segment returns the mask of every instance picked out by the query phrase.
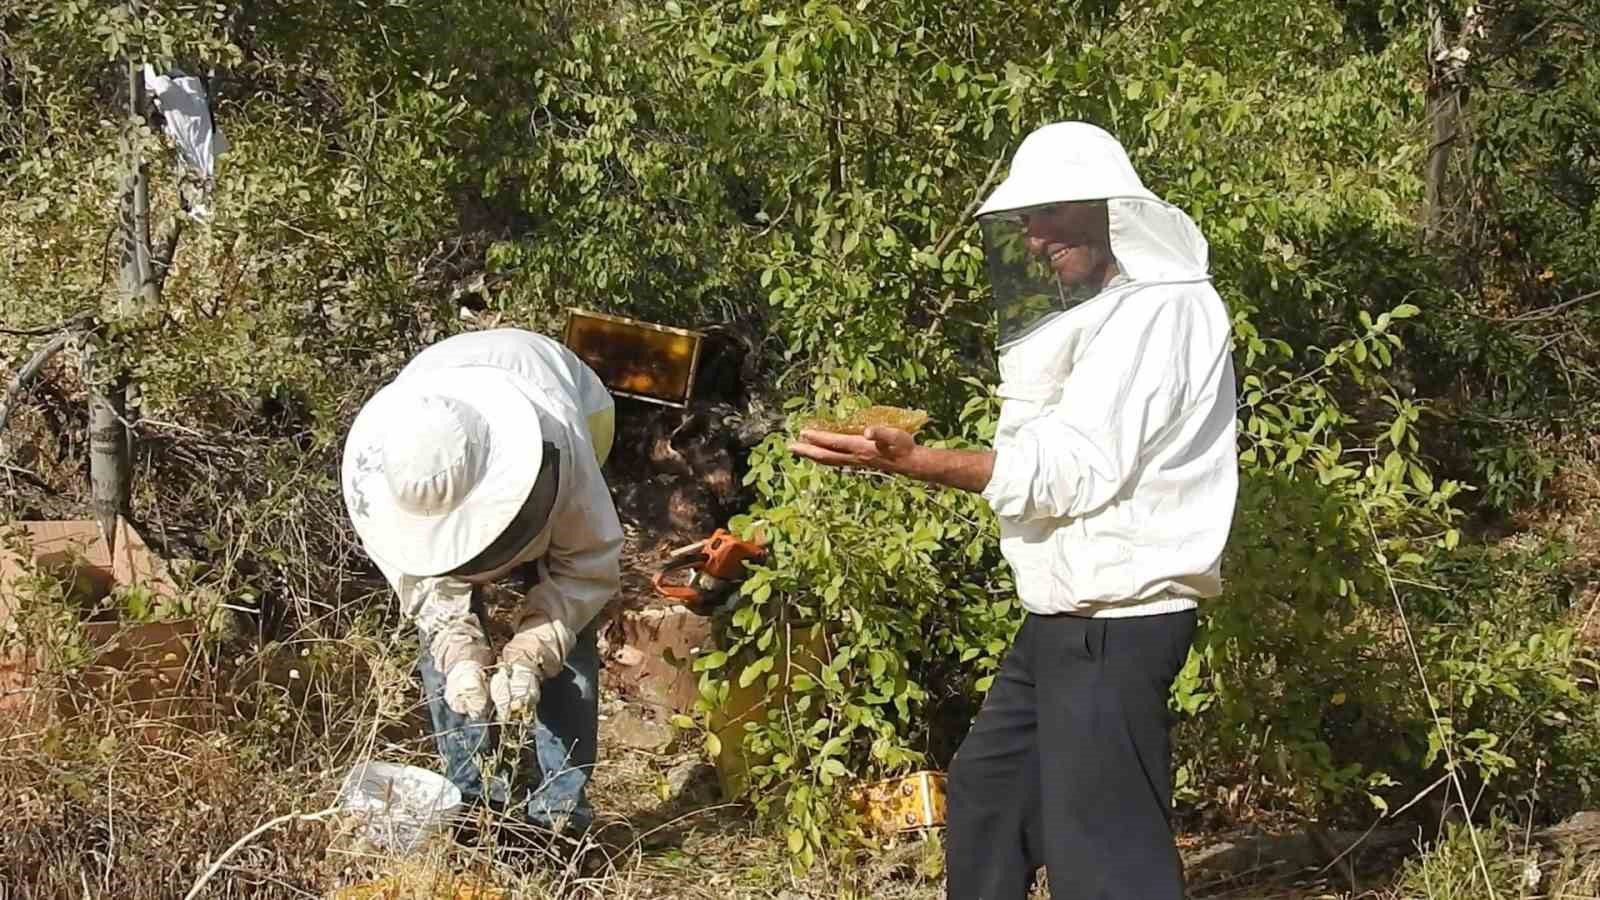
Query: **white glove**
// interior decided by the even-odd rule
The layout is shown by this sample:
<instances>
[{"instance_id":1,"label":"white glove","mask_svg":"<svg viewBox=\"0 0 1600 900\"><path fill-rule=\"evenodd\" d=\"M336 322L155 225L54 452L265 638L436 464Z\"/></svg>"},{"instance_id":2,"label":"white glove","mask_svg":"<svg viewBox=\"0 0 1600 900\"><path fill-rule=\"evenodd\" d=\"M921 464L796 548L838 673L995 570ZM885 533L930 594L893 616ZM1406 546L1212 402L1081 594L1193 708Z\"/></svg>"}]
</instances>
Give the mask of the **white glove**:
<instances>
[{"instance_id":1,"label":"white glove","mask_svg":"<svg viewBox=\"0 0 1600 900\"><path fill-rule=\"evenodd\" d=\"M531 667L546 677L553 677L561 672L566 654L573 642L571 630L539 606L530 606L518 622L516 632L501 653L502 662Z\"/></svg>"},{"instance_id":2,"label":"white glove","mask_svg":"<svg viewBox=\"0 0 1600 900\"><path fill-rule=\"evenodd\" d=\"M536 710L540 696L539 674L535 669L521 664L513 664L498 668L489 682L489 692L501 722L530 719Z\"/></svg>"},{"instance_id":3,"label":"white glove","mask_svg":"<svg viewBox=\"0 0 1600 900\"><path fill-rule=\"evenodd\" d=\"M473 660L463 660L454 664L446 673L444 696L446 705L457 714L472 717L482 717L487 713L491 698L489 681L481 664Z\"/></svg>"}]
</instances>

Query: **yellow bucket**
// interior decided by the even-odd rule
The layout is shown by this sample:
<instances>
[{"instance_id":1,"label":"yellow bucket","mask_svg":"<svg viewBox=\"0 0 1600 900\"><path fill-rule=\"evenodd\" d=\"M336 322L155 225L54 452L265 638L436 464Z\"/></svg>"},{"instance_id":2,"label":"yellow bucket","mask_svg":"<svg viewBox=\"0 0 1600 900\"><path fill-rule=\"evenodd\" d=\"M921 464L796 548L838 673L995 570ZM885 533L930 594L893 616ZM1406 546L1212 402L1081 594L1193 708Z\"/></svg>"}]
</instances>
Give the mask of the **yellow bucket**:
<instances>
[{"instance_id":1,"label":"yellow bucket","mask_svg":"<svg viewBox=\"0 0 1600 900\"><path fill-rule=\"evenodd\" d=\"M748 785L750 768L767 760L744 749L745 723L764 724L770 710L782 707L790 696L793 679L802 673L820 681L822 670L831 659L824 626L819 625L794 629L779 636L780 660L774 671L778 676L776 684L768 690L768 676L759 677L742 689L736 681L732 684L725 704L713 711L710 724L720 743L720 750L715 763L724 797L739 797Z\"/></svg>"}]
</instances>

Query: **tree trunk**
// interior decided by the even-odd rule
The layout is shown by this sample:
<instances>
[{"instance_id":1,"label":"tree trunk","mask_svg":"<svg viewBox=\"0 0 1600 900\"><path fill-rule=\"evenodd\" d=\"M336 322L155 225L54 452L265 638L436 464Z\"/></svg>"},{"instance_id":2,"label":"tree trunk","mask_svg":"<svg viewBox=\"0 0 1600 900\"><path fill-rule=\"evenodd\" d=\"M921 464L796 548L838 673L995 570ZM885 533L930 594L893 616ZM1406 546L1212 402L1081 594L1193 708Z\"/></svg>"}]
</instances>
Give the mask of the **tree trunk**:
<instances>
[{"instance_id":1,"label":"tree trunk","mask_svg":"<svg viewBox=\"0 0 1600 900\"><path fill-rule=\"evenodd\" d=\"M99 384L89 393L89 441L91 484L95 517L100 525L108 547L114 550L117 518L129 512L131 460L129 435L125 423L126 376L118 373L108 382Z\"/></svg>"},{"instance_id":2,"label":"tree trunk","mask_svg":"<svg viewBox=\"0 0 1600 900\"><path fill-rule=\"evenodd\" d=\"M1447 187L1449 164L1455 149L1461 142L1466 93L1462 70L1464 63L1450 57L1451 43L1442 12L1436 6L1432 12L1431 35L1427 45L1429 76L1427 90L1426 116L1432 127L1425 172L1424 243L1430 246L1435 245L1446 230L1450 203Z\"/></svg>"},{"instance_id":3,"label":"tree trunk","mask_svg":"<svg viewBox=\"0 0 1600 900\"><path fill-rule=\"evenodd\" d=\"M88 351L85 355L89 393L90 473L94 511L108 546L114 551L116 520L129 512L131 492L131 439L126 423L126 391L129 379L118 349L114 345L103 352ZM145 98L139 61L130 54L125 63L128 95L128 120L123 133L124 174L119 209L122 251L116 319L136 314L154 304L157 288L151 264L148 185L136 128L144 121ZM130 12L136 21L140 12L138 2L130 2Z\"/></svg>"}]
</instances>

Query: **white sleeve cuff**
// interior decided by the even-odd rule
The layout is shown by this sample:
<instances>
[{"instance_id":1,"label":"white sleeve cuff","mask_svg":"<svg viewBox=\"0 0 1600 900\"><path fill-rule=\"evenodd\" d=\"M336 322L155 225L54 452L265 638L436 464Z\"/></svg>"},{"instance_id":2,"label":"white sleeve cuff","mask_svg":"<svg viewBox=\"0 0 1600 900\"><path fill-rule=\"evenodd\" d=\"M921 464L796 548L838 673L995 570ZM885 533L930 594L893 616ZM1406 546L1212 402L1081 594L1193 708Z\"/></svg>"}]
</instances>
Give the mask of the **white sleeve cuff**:
<instances>
[{"instance_id":1,"label":"white sleeve cuff","mask_svg":"<svg viewBox=\"0 0 1600 900\"><path fill-rule=\"evenodd\" d=\"M502 659L509 663L521 663L537 670L546 678L552 677L560 671L576 640L576 632L562 617L549 608L548 595L541 596L538 588L546 586L541 583L528 594L516 634L502 651Z\"/></svg>"},{"instance_id":2,"label":"white sleeve cuff","mask_svg":"<svg viewBox=\"0 0 1600 900\"><path fill-rule=\"evenodd\" d=\"M996 445L995 459L990 481L980 494L999 517L1015 519L1025 517L1030 506L1032 484L1037 473L1036 454L1032 452L1032 440L1020 435L1017 441Z\"/></svg>"}]
</instances>

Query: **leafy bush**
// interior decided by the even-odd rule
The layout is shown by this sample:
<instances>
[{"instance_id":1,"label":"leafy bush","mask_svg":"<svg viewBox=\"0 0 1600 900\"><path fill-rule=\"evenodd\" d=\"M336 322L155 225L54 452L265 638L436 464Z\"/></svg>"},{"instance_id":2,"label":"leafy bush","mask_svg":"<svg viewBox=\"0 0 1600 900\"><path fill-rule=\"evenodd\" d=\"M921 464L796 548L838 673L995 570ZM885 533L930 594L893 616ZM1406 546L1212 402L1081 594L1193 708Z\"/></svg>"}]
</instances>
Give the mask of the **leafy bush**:
<instances>
[{"instance_id":1,"label":"leafy bush","mask_svg":"<svg viewBox=\"0 0 1600 900\"><path fill-rule=\"evenodd\" d=\"M1495 7L1474 48L1478 131L1448 170L1467 214L1443 242L1421 247L1430 21L1401 3L967 5L959 18L930 3L776 2L370 4L327 0L287 8L225 7L218 18L155 2L133 23L120 3L74 0L37 17L5 14L0 119L0 188L0 300L7 326L40 327L82 310L98 315L104 352L132 375L142 480L135 508L161 514L219 593L260 610L269 635L285 608L350 624L374 613L348 578L364 569L336 495L342 431L362 399L419 346L464 328L457 302L472 293L482 317L552 331L571 304L690 325L749 320L762 338L763 381L748 388L794 415L866 399L928 409L934 441L980 447L993 437L993 331L972 211L1024 134L1046 120L1087 118L1119 135L1150 186L1199 220L1233 324L1240 391L1241 491L1222 598L1208 604L1196 648L1177 686L1184 802L1202 807L1235 785L1266 783L1263 801L1306 814L1369 813L1436 781L1442 740L1485 791L1485 805L1592 792L1593 658L1536 589L1502 590L1505 579L1554 579L1560 560L1481 553L1466 513L1537 500L1566 448L1593 418L1593 304L1567 302L1593 289L1592 28L1527 30L1547 16L1541 0ZM775 434L748 459L754 506L738 526L764 529L776 550L729 625L730 647L697 660L709 709L741 687L789 685L791 698L748 732L757 804L783 820L802 859L850 833L834 802L844 781L948 759L1020 617L989 513L975 497L817 470L790 457ZM111 62L125 45L207 74L230 142L207 224L187 222L158 309L124 310L106 284L122 117ZM829 663L821 676L791 677L779 631L826 625ZM158 225L178 217L170 147L144 128ZM1400 609L1449 729L1441 733L1419 685ZM32 351L31 336L5 337L8 360ZM83 449L58 436L69 469Z\"/></svg>"}]
</instances>

